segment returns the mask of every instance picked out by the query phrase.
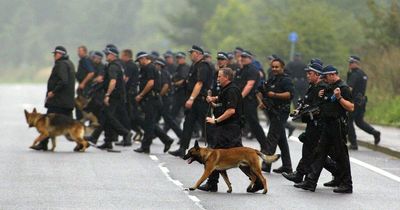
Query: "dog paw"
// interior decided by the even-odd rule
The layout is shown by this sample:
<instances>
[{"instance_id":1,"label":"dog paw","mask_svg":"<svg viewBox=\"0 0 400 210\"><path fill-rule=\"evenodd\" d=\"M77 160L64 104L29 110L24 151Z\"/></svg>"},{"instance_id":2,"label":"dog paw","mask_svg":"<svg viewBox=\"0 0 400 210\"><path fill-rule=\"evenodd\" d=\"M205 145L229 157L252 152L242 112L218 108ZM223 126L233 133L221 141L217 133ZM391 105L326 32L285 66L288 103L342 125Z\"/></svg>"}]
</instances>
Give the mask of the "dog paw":
<instances>
[{"instance_id":1,"label":"dog paw","mask_svg":"<svg viewBox=\"0 0 400 210\"><path fill-rule=\"evenodd\" d=\"M190 191L193 191L197 188L192 187L189 188Z\"/></svg>"},{"instance_id":2,"label":"dog paw","mask_svg":"<svg viewBox=\"0 0 400 210\"><path fill-rule=\"evenodd\" d=\"M265 190L264 189L263 194L266 194L267 192L267 190Z\"/></svg>"},{"instance_id":3,"label":"dog paw","mask_svg":"<svg viewBox=\"0 0 400 210\"><path fill-rule=\"evenodd\" d=\"M230 190L227 190L227 193L232 193L232 189L228 189Z\"/></svg>"}]
</instances>

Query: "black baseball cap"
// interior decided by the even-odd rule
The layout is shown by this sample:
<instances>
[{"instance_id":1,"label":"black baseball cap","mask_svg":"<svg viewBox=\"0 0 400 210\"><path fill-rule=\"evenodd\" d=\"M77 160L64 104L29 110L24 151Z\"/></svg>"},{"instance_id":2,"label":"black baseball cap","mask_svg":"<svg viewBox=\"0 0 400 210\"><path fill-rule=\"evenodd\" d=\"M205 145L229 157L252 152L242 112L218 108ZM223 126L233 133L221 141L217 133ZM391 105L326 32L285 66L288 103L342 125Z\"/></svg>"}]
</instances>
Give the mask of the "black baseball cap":
<instances>
[{"instance_id":1,"label":"black baseball cap","mask_svg":"<svg viewBox=\"0 0 400 210\"><path fill-rule=\"evenodd\" d=\"M103 51L105 55L112 54L116 56L118 56L119 52L117 48L113 47L108 47L104 50Z\"/></svg>"},{"instance_id":2,"label":"black baseball cap","mask_svg":"<svg viewBox=\"0 0 400 210\"><path fill-rule=\"evenodd\" d=\"M200 47L196 45L193 45L191 49L189 51L190 53L194 51L196 51L202 54L204 54L204 50Z\"/></svg>"},{"instance_id":3,"label":"black baseball cap","mask_svg":"<svg viewBox=\"0 0 400 210\"><path fill-rule=\"evenodd\" d=\"M241 53L241 57L247 57L252 58L253 56L254 55L250 52L246 50L243 50Z\"/></svg>"},{"instance_id":4,"label":"black baseball cap","mask_svg":"<svg viewBox=\"0 0 400 210\"><path fill-rule=\"evenodd\" d=\"M228 60L229 58L228 54L224 52L218 52L217 55L217 59L220 60Z\"/></svg>"},{"instance_id":5,"label":"black baseball cap","mask_svg":"<svg viewBox=\"0 0 400 210\"><path fill-rule=\"evenodd\" d=\"M176 58L185 58L186 56L187 55L183 52L179 52L177 53L176 54Z\"/></svg>"},{"instance_id":6,"label":"black baseball cap","mask_svg":"<svg viewBox=\"0 0 400 210\"><path fill-rule=\"evenodd\" d=\"M54 54L55 53L59 53L65 55L67 54L67 51L65 47L61 46L57 46L52 53Z\"/></svg>"},{"instance_id":7,"label":"black baseball cap","mask_svg":"<svg viewBox=\"0 0 400 210\"><path fill-rule=\"evenodd\" d=\"M139 52L136 54L136 61L135 59L136 63L140 58L147 57L149 56L149 54L143 51Z\"/></svg>"},{"instance_id":8,"label":"black baseball cap","mask_svg":"<svg viewBox=\"0 0 400 210\"><path fill-rule=\"evenodd\" d=\"M350 56L348 61L350 62L348 63L354 63L352 62L360 63L361 60L358 56L352 55Z\"/></svg>"}]
</instances>

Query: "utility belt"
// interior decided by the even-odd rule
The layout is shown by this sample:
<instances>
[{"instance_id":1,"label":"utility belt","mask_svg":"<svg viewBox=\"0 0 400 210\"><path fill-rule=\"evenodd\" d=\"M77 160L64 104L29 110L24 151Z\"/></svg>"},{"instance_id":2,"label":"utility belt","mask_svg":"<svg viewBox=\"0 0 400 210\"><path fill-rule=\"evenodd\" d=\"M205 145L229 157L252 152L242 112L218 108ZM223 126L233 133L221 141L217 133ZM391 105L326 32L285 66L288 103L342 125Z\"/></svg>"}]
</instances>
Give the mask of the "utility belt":
<instances>
[{"instance_id":1,"label":"utility belt","mask_svg":"<svg viewBox=\"0 0 400 210\"><path fill-rule=\"evenodd\" d=\"M146 101L154 99L159 99L161 98L159 92L152 90L146 94L143 99L143 101Z\"/></svg>"}]
</instances>

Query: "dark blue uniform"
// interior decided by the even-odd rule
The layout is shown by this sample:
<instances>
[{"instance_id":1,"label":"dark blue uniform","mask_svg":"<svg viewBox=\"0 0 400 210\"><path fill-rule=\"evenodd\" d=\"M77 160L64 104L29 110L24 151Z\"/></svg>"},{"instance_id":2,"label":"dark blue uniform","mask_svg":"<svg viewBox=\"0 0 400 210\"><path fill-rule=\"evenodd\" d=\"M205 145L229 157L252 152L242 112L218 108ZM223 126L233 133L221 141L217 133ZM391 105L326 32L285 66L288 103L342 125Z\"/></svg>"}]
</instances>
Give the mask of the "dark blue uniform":
<instances>
[{"instance_id":1,"label":"dark blue uniform","mask_svg":"<svg viewBox=\"0 0 400 210\"><path fill-rule=\"evenodd\" d=\"M267 109L267 113L270 121L270 125L269 130L267 136L267 144L265 152L269 155L273 155L276 151L278 145L281 151L282 163L282 169L285 171L291 171L292 169L290 154L286 135L284 126L289 116L291 99L285 100L280 99L276 98L269 98L266 94L270 91L277 93L289 92L292 98L294 90L293 84L290 78L285 73L280 75L275 75L268 79L268 81L259 89L265 99L268 99L269 103L270 104L266 104ZM270 166L267 165L267 171L269 170Z\"/></svg>"},{"instance_id":2,"label":"dark blue uniform","mask_svg":"<svg viewBox=\"0 0 400 210\"><path fill-rule=\"evenodd\" d=\"M253 64L243 65L243 67L241 70L236 72L234 83L239 87L242 92L248 81L254 80L255 84L249 93L243 100L243 105L244 107L243 112L245 119L246 123L248 123L248 126L261 146L261 150L265 151L267 148L267 140L264 132L259 122L257 110L258 102L257 104L256 94L257 84L260 79L258 71Z\"/></svg>"},{"instance_id":3,"label":"dark blue uniform","mask_svg":"<svg viewBox=\"0 0 400 210\"><path fill-rule=\"evenodd\" d=\"M376 130L370 125L364 121L364 115L366 110L367 98L365 95L367 85L368 77L363 70L357 68L349 71L347 77L347 81L348 85L352 88L352 93L354 100L354 112L349 114L349 123L348 121L349 130L348 137L351 144L351 148L357 149L357 138L354 126L354 121L358 127L364 131L374 136L375 140L375 144L379 143L380 132Z\"/></svg>"}]
</instances>

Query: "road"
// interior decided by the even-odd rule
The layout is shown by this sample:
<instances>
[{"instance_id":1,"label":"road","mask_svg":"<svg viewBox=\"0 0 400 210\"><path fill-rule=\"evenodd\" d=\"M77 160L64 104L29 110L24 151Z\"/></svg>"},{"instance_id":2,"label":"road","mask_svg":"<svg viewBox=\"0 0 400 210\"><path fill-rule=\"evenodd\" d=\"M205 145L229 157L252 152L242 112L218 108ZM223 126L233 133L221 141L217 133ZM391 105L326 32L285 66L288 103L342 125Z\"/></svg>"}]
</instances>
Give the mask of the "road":
<instances>
[{"instance_id":1,"label":"road","mask_svg":"<svg viewBox=\"0 0 400 210\"><path fill-rule=\"evenodd\" d=\"M354 187L354 194L334 194L330 188L323 187L322 183L331 180L330 175L324 171L321 176L317 189L314 193L294 188L292 183L286 180L279 174L263 174L268 178L269 190L267 195L246 193L248 179L237 168L227 171L233 186L233 194L226 193L226 185L221 178L218 194L199 191L188 192L183 189L190 186L201 176L203 169L197 162L189 165L181 159L162 153L163 146L159 140L155 140L151 150L151 155L136 154L132 150L140 145L136 144L132 147L120 148L122 153L110 153L91 148L84 153L72 153L74 144L60 137L55 152L37 152L28 148L37 134L36 130L28 128L24 118L23 109L31 110L34 106L44 113L43 102L45 85L0 85L1 116L0 129L1 142L0 151L0 209L230 209L372 209L400 209L400 160L387 155L362 148L358 151L351 151L351 164ZM301 152L301 144L294 137L289 142L293 165L297 165ZM248 146L258 148L257 141L244 140L244 144ZM280 161L272 166L278 168ZM174 150L178 145L172 145Z\"/></svg>"}]
</instances>

